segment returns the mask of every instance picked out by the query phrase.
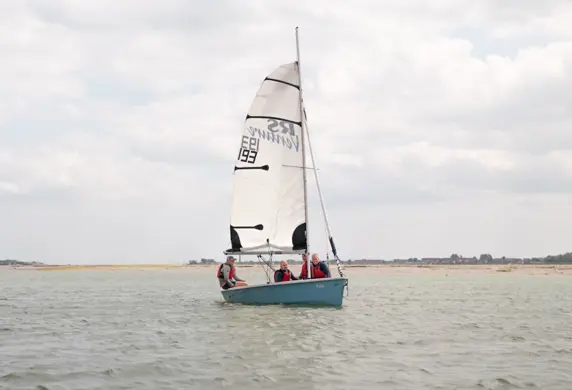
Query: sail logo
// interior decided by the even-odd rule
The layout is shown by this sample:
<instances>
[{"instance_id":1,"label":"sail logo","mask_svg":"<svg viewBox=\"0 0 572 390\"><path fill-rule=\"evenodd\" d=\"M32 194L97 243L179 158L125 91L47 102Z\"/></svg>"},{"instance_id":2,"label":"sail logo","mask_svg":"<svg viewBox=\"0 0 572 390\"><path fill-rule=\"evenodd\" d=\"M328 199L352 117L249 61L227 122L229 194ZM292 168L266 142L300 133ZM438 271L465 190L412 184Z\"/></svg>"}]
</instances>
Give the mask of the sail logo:
<instances>
[{"instance_id":1,"label":"sail logo","mask_svg":"<svg viewBox=\"0 0 572 390\"><path fill-rule=\"evenodd\" d=\"M299 152L300 142L299 136L296 133L294 128L295 124L291 122L287 121L272 119L267 119L267 129L262 129L251 126L247 128L247 129L252 137L256 136L261 139L274 143L283 145L285 148Z\"/></svg>"}]
</instances>

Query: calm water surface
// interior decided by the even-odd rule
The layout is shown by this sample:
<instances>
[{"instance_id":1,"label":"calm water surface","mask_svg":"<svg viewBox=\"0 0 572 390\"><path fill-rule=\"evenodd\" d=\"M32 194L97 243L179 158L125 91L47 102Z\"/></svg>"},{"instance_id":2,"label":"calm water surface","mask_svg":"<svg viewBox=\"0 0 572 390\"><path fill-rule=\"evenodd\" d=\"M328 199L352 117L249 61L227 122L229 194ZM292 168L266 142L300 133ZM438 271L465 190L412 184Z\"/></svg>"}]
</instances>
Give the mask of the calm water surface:
<instances>
[{"instance_id":1,"label":"calm water surface","mask_svg":"<svg viewBox=\"0 0 572 390\"><path fill-rule=\"evenodd\" d=\"M186 269L179 270L65 271L50 272L28 271L0 271L0 389L257 389L519 389L572 390L572 277L559 275L526 276L507 273L458 275L368 273L362 269L348 271L350 282L349 296L342 309L318 308L250 307L223 303L214 275L216 270ZM261 271L242 270L242 276L253 282L261 277Z\"/></svg>"}]
</instances>

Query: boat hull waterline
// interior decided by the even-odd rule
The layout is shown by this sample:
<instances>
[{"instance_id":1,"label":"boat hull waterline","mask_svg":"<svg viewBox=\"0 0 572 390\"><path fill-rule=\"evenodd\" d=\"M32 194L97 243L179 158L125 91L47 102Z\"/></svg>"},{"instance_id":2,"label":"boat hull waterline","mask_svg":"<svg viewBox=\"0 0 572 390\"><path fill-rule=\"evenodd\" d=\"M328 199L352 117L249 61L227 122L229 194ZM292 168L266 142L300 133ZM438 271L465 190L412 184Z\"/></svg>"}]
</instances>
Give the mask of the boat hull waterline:
<instances>
[{"instance_id":1,"label":"boat hull waterline","mask_svg":"<svg viewBox=\"0 0 572 390\"><path fill-rule=\"evenodd\" d=\"M344 289L347 283L347 278L328 278L304 280L236 287L231 289L221 291L223 297L226 302L233 303L251 304L260 305L284 304L330 306L342 306Z\"/></svg>"}]
</instances>

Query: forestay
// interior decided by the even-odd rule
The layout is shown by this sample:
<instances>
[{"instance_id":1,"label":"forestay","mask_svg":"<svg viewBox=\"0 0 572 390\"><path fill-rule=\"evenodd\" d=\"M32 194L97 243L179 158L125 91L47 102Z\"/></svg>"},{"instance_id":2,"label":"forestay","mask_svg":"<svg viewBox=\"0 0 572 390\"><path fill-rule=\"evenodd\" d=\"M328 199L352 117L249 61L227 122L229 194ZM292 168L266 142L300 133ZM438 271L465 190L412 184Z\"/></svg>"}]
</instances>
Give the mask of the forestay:
<instances>
[{"instance_id":1,"label":"forestay","mask_svg":"<svg viewBox=\"0 0 572 390\"><path fill-rule=\"evenodd\" d=\"M243 254L282 253L303 253L306 248L306 229L303 173L305 166L302 148L303 140L301 130L299 72L297 63L293 62L279 67L265 78L255 97L245 121L234 171L230 234L232 248L224 252Z\"/></svg>"}]
</instances>

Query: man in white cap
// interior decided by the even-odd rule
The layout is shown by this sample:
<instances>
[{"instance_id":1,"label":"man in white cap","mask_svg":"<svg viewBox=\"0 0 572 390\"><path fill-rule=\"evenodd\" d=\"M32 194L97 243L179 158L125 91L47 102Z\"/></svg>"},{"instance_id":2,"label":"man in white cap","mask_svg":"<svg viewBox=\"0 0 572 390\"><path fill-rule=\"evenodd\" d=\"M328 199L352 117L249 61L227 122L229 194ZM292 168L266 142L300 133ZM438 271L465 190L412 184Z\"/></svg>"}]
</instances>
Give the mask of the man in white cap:
<instances>
[{"instance_id":1,"label":"man in white cap","mask_svg":"<svg viewBox=\"0 0 572 390\"><path fill-rule=\"evenodd\" d=\"M225 263L220 265L217 271L217 277L219 281L220 287L225 290L237 286L243 286L247 285L246 281L240 278L236 274L236 270L234 266L234 263L236 259L232 256L228 256Z\"/></svg>"}]
</instances>

